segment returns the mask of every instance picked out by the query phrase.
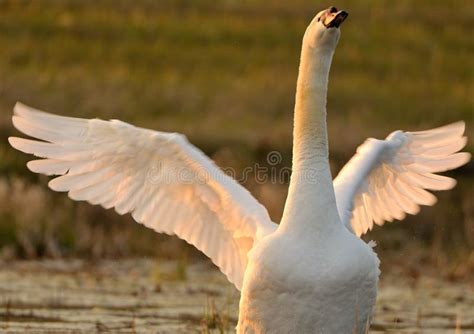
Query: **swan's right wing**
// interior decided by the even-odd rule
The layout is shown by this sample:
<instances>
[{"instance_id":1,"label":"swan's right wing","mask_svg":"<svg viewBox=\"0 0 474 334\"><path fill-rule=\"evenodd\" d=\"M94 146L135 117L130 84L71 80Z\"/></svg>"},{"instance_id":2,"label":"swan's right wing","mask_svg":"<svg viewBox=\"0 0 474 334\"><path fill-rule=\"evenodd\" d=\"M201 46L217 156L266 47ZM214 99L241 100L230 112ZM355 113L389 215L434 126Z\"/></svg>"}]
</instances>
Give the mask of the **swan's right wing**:
<instances>
[{"instance_id":1,"label":"swan's right wing","mask_svg":"<svg viewBox=\"0 0 474 334\"><path fill-rule=\"evenodd\" d=\"M373 228L374 224L381 225L386 221L401 220L408 214L418 214L420 205L433 205L436 201L436 197L426 190L447 190L453 188L457 182L453 179L448 177L435 174L456 168L463 165L469 161L471 154L464 152L457 153L466 145L467 139L463 135L465 127L464 122L458 122L439 128L425 131L411 132L395 131L384 140L369 139L357 149L357 153L342 169L334 181L334 186L339 214L343 223L358 236L362 235Z\"/></svg>"},{"instance_id":2,"label":"swan's right wing","mask_svg":"<svg viewBox=\"0 0 474 334\"><path fill-rule=\"evenodd\" d=\"M27 166L34 172L50 175L61 175L48 182L51 189L67 193L72 200L80 200L114 209L120 214L131 213L135 220L158 232L176 235L197 247L210 258L236 287L240 290L247 261L247 254L255 242L275 230L277 225L271 221L265 208L244 188L223 172L201 151L189 143L183 135L146 130L117 120L107 121L95 119L90 120L52 115L28 107L18 103L14 108L13 124L20 131L41 141L13 137L9 138L11 145L17 149L44 159L30 161Z\"/></svg>"}]
</instances>

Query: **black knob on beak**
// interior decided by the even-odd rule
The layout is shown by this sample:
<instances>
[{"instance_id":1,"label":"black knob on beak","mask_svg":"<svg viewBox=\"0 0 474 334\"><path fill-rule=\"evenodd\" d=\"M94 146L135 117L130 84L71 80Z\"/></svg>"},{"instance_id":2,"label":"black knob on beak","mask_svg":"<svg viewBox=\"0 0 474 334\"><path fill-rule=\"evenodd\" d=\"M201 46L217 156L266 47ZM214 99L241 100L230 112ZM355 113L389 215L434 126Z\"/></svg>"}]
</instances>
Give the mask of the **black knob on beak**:
<instances>
[{"instance_id":1,"label":"black knob on beak","mask_svg":"<svg viewBox=\"0 0 474 334\"><path fill-rule=\"evenodd\" d=\"M348 14L346 11L340 10L342 11L338 11L335 8L336 12L328 12L328 15L323 19L323 23L327 28L331 28L334 27L338 28L343 21L347 18ZM329 11L330 10L336 7L330 7Z\"/></svg>"}]
</instances>

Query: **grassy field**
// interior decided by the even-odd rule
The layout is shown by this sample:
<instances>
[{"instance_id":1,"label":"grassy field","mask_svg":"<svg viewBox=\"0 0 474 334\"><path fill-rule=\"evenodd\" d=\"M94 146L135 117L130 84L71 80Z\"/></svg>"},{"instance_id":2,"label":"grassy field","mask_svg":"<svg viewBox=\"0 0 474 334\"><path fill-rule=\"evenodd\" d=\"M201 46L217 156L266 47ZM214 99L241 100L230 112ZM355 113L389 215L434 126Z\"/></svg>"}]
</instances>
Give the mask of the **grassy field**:
<instances>
[{"instance_id":1,"label":"grassy field","mask_svg":"<svg viewBox=\"0 0 474 334\"><path fill-rule=\"evenodd\" d=\"M31 174L24 165L28 158L9 147L5 138L16 133L9 120L16 100L52 112L83 117L117 118L140 126L183 133L221 165L241 169L256 162L264 163L268 152L276 150L283 154L282 168L291 162L292 111L301 39L306 26L315 13L329 4L310 1L214 1L206 0L78 1L3 1L0 7L0 257L126 256L139 254L186 258L196 253L175 239L157 235L133 223L130 217L119 217L113 212L70 201L65 196L51 193L46 186L47 178ZM474 6L468 0L374 1L341 0L336 4L351 13L344 26L331 73L329 99L329 132L333 172L337 172L367 137L384 137L395 129L426 129L462 119L467 122L468 151L473 152L474 123ZM419 275L420 265L428 263L437 275L436 267L443 266L442 275L454 278L472 277L474 270L474 207L471 189L474 185L474 167L473 163L453 173L461 181L455 190L441 194L439 203L402 223L389 225L370 234L368 238L378 240L383 262L404 262L411 275ZM275 221L279 219L286 194L286 185L258 185L248 181L246 186L266 205Z\"/></svg>"}]
</instances>

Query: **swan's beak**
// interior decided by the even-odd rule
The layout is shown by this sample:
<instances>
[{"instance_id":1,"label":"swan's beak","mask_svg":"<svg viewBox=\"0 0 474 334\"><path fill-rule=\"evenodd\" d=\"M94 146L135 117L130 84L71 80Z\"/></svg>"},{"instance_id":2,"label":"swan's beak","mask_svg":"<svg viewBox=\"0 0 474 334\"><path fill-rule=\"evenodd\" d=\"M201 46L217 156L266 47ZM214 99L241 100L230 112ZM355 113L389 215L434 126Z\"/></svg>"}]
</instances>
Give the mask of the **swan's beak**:
<instances>
[{"instance_id":1,"label":"swan's beak","mask_svg":"<svg viewBox=\"0 0 474 334\"><path fill-rule=\"evenodd\" d=\"M343 21L349 16L348 12L341 10L338 11L336 7L332 7L328 8L326 13L327 13L323 19L323 23L326 28L331 28L333 27L338 28Z\"/></svg>"}]
</instances>

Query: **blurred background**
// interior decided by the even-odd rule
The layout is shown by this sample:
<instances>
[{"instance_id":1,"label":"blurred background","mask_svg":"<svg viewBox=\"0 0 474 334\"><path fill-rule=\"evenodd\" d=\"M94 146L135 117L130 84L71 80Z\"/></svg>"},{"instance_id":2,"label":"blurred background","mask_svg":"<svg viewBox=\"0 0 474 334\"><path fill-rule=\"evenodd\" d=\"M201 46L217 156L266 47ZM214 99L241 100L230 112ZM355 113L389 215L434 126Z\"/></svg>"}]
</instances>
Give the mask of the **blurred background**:
<instances>
[{"instance_id":1,"label":"blurred background","mask_svg":"<svg viewBox=\"0 0 474 334\"><path fill-rule=\"evenodd\" d=\"M199 252L176 238L157 234L134 222L130 216L118 216L114 211L70 201L65 194L55 194L47 188L48 177L33 174L24 166L30 157L13 150L7 143L7 136L18 134L11 125L12 108L16 101L58 114L88 118L119 119L143 127L183 133L222 167L232 167L239 171L255 163L266 164L266 155L272 151L281 152L283 159L280 168L290 167L294 94L302 34L316 12L333 4L351 13L343 27L330 78L328 114L332 171L334 176L367 137L383 138L395 129L414 130L428 129L459 120L466 120L469 141L467 151L474 152L474 5L468 0L371 1L339 0L335 3L324 1L149 0L131 1L120 0L0 1L0 259L72 258L77 257L92 259L146 256L192 261L204 258ZM414 277L431 274L455 280L474 280L474 167L472 163L447 175L458 178L459 185L452 191L438 193L439 203L400 223L389 223L366 236L378 242L377 252L387 270L404 272ZM245 185L268 209L274 221L279 221L286 196L287 184L258 184L251 179Z\"/></svg>"}]
</instances>

